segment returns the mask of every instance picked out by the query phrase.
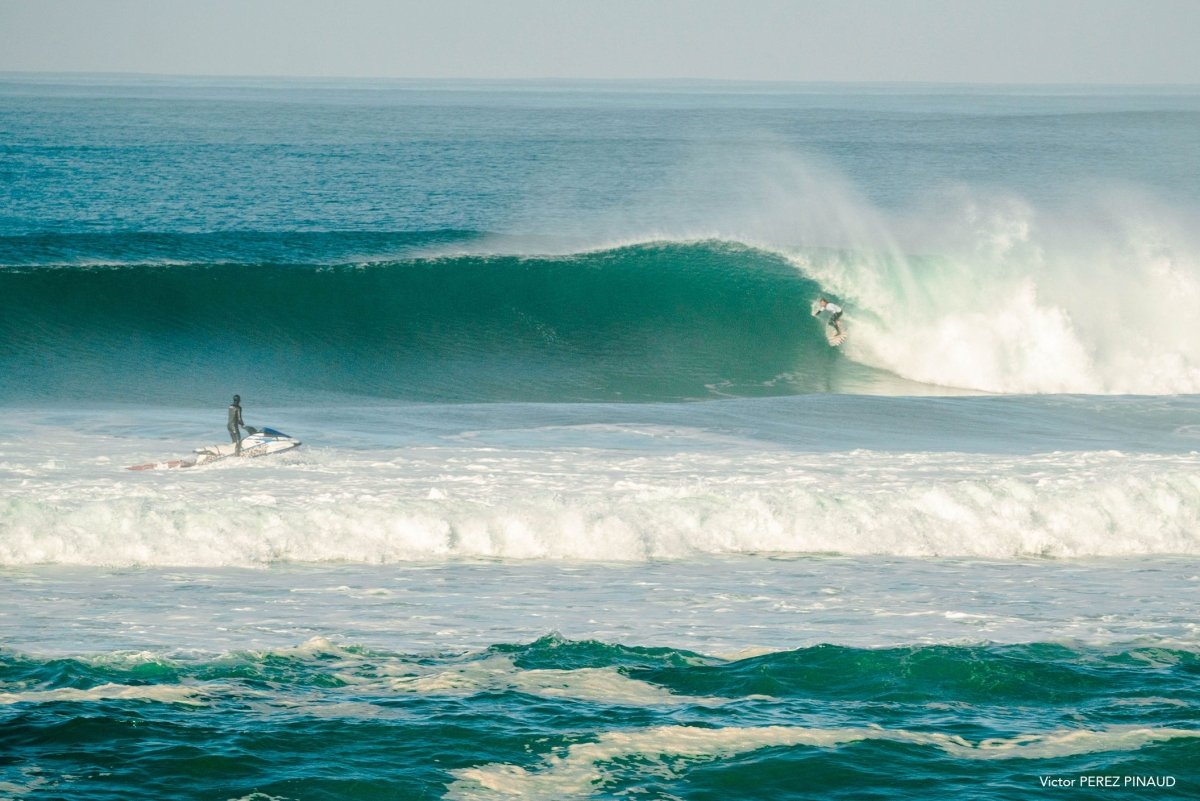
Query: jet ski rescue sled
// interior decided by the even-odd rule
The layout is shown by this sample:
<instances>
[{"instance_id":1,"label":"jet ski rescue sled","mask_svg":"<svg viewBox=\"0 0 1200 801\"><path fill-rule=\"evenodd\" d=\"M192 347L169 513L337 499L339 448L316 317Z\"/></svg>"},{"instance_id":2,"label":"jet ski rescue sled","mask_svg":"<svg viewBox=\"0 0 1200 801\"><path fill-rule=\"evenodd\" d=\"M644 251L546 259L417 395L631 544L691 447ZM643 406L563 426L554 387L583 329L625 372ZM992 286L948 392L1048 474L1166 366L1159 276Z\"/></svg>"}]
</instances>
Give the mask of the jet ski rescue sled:
<instances>
[{"instance_id":1,"label":"jet ski rescue sled","mask_svg":"<svg viewBox=\"0 0 1200 801\"><path fill-rule=\"evenodd\" d=\"M268 428L257 429L246 427L251 433L242 439L240 454L233 443L206 446L194 449L194 456L160 463L151 463L127 467L131 470L170 469L192 467L211 463L233 457L240 458L250 458L276 454L292 450L302 445L300 441L274 429Z\"/></svg>"}]
</instances>

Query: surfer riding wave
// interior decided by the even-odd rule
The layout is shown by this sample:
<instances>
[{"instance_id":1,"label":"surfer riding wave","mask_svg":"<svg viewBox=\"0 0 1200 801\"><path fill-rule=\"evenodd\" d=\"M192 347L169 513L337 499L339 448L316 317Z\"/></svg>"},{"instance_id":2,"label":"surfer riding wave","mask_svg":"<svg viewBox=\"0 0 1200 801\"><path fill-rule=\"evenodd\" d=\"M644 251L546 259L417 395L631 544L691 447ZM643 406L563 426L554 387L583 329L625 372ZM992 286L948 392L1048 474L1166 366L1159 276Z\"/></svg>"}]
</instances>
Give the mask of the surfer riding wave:
<instances>
[{"instance_id":1,"label":"surfer riding wave","mask_svg":"<svg viewBox=\"0 0 1200 801\"><path fill-rule=\"evenodd\" d=\"M840 322L844 309L822 297L817 302L812 314L814 317L818 317L824 312L829 312L829 317L826 324L834 330L834 335L839 337L842 333Z\"/></svg>"}]
</instances>

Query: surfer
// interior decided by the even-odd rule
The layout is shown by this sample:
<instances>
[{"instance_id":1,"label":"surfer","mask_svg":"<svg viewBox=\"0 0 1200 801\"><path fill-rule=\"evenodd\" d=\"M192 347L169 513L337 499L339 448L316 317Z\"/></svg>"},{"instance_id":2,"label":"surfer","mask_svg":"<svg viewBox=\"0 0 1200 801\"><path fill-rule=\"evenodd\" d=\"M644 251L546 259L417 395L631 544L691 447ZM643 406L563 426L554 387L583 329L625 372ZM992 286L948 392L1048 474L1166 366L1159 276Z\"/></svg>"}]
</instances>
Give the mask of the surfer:
<instances>
[{"instance_id":1,"label":"surfer","mask_svg":"<svg viewBox=\"0 0 1200 801\"><path fill-rule=\"evenodd\" d=\"M235 446L235 453L240 455L241 451L241 434L239 428L245 426L242 415L242 409L240 405L240 396L235 394L232 402L228 408L227 429Z\"/></svg>"},{"instance_id":2,"label":"surfer","mask_svg":"<svg viewBox=\"0 0 1200 801\"><path fill-rule=\"evenodd\" d=\"M827 321L827 325L833 328L836 335L841 335L840 320L843 312L842 308L823 297L818 300L817 308L813 312L813 316L817 317L823 312L829 312L829 317Z\"/></svg>"}]
</instances>

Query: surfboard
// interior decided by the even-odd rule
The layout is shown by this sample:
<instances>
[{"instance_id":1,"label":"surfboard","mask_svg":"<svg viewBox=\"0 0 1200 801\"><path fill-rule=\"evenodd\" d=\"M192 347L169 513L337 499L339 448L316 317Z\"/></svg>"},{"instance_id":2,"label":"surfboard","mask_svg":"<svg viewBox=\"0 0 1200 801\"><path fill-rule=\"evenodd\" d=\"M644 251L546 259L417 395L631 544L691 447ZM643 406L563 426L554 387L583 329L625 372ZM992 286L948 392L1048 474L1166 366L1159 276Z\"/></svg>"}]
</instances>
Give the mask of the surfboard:
<instances>
[{"instance_id":1,"label":"surfboard","mask_svg":"<svg viewBox=\"0 0 1200 801\"><path fill-rule=\"evenodd\" d=\"M128 470L175 469L185 468L208 464L231 457L246 458L253 458L285 452L299 447L302 442L274 429L264 428L248 435L241 440L241 450L240 454L232 442L195 448L193 456L164 462L130 466Z\"/></svg>"},{"instance_id":2,"label":"surfboard","mask_svg":"<svg viewBox=\"0 0 1200 801\"><path fill-rule=\"evenodd\" d=\"M846 341L848 335L844 322L841 326L841 333L835 333L831 327L826 326L826 336L828 344L832 347L837 347Z\"/></svg>"},{"instance_id":3,"label":"surfboard","mask_svg":"<svg viewBox=\"0 0 1200 801\"><path fill-rule=\"evenodd\" d=\"M136 465L127 467L126 469L137 471L159 469L174 469L193 466L197 463L192 459L181 459L177 460L172 460L165 462Z\"/></svg>"}]
</instances>

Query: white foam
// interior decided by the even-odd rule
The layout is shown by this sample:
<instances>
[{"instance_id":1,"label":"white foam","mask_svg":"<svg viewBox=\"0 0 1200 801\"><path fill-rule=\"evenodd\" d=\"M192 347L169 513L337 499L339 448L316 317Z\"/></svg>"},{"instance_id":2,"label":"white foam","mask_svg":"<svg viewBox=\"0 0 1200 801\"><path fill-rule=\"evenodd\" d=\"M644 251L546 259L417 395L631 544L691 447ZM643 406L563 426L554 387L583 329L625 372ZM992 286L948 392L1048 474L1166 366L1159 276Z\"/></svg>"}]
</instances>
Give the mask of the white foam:
<instances>
[{"instance_id":1,"label":"white foam","mask_svg":"<svg viewBox=\"0 0 1200 801\"><path fill-rule=\"evenodd\" d=\"M313 637L300 645L249 652L251 659L270 657L322 662L321 666L341 682L362 689L371 689L388 696L398 693L425 695L453 695L511 691L552 698L565 698L609 704L635 706L720 705L726 699L677 695L655 685L627 677L614 667L563 669L525 669L517 666L510 656L498 654L481 658L471 654L451 663L429 664L402 657L359 652L334 643L323 637ZM25 693L11 704L23 700L99 700L118 690L114 684L92 691L52 691L48 694ZM378 713L369 703L340 705L341 711L325 709L333 717L346 711ZM175 698L184 688L164 686L159 690L163 700ZM235 652L225 657L237 660L245 657Z\"/></svg>"},{"instance_id":2,"label":"white foam","mask_svg":"<svg viewBox=\"0 0 1200 801\"><path fill-rule=\"evenodd\" d=\"M270 649L265 651L253 652L252 656L259 658L267 656L289 659L301 659L308 660L331 659L349 661L361 661L360 655L321 636L314 636L298 646Z\"/></svg>"},{"instance_id":3,"label":"white foam","mask_svg":"<svg viewBox=\"0 0 1200 801\"><path fill-rule=\"evenodd\" d=\"M6 781L0 778L0 793L5 798L18 798L36 793L40 794L52 787L61 785L66 777L61 778L57 777L51 778L47 776L43 769L35 765L26 764L17 768L13 777L19 779L21 783ZM71 779L66 779L67 783Z\"/></svg>"},{"instance_id":4,"label":"white foam","mask_svg":"<svg viewBox=\"0 0 1200 801\"><path fill-rule=\"evenodd\" d=\"M61 564L115 566L260 566L280 562L349 562L370 564L465 559L640 561L738 553L831 553L920 557L1077 557L1200 553L1200 455L1159 456L1100 453L1011 458L968 455L852 453L835 456L749 451L735 458L702 453L658 455L427 449L389 462L336 455L295 467L275 466L251 478L270 478L272 504L261 503L262 493L236 491L249 478L215 470L194 475L79 479L47 473L0 494L0 565Z\"/></svg>"},{"instance_id":5,"label":"white foam","mask_svg":"<svg viewBox=\"0 0 1200 801\"><path fill-rule=\"evenodd\" d=\"M203 705L198 698L202 693L194 688L177 685L140 685L132 686L109 683L88 689L64 688L52 690L34 690L0 694L0 706L24 703L84 703L111 700L131 700L194 705Z\"/></svg>"},{"instance_id":6,"label":"white foam","mask_svg":"<svg viewBox=\"0 0 1200 801\"><path fill-rule=\"evenodd\" d=\"M851 358L918 382L1002 393L1062 393L1170 394L1200 392L1200 330L1194 310L1200 302L1200 248L1193 220L1142 195L1112 191L1066 213L1039 208L1020 198L962 190L909 219L879 223L886 233L862 240L862 246L835 254L792 254L798 267L844 301L854 334L842 350ZM859 213L877 220L879 215L864 207Z\"/></svg>"},{"instance_id":7,"label":"white foam","mask_svg":"<svg viewBox=\"0 0 1200 801\"><path fill-rule=\"evenodd\" d=\"M629 773L671 778L685 772L690 765L724 758L768 747L804 747L827 748L868 740L900 742L937 748L954 758L972 760L1023 759L1051 759L1090 753L1136 750L1148 744L1180 738L1200 738L1200 730L1169 728L1117 727L1099 730L1065 730L1007 738L996 738L973 743L957 735L870 727L852 728L811 728L779 726L744 728L733 727L709 729L681 726L660 727L603 733L593 742L579 743L547 756L540 767L529 769L507 764L495 764L455 771L456 780L450 786L446 798L462 801L510 798L544 801L587 798L602 792L607 784ZM638 758L635 765L622 765L619 760Z\"/></svg>"},{"instance_id":8,"label":"white foam","mask_svg":"<svg viewBox=\"0 0 1200 801\"><path fill-rule=\"evenodd\" d=\"M454 694L487 691L513 691L553 698L565 698L631 706L698 705L717 705L724 703L723 699L676 695L654 685L627 677L615 668L539 669L519 669L509 657L497 655L481 660L474 660L447 668L424 670L410 663L395 665L407 675L393 677L389 682L389 690L421 694Z\"/></svg>"}]
</instances>

